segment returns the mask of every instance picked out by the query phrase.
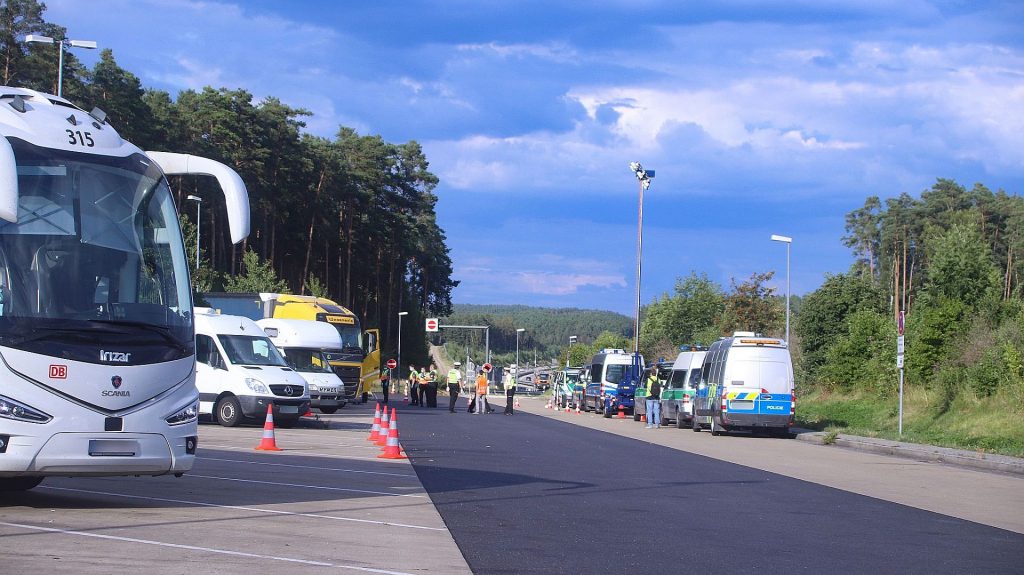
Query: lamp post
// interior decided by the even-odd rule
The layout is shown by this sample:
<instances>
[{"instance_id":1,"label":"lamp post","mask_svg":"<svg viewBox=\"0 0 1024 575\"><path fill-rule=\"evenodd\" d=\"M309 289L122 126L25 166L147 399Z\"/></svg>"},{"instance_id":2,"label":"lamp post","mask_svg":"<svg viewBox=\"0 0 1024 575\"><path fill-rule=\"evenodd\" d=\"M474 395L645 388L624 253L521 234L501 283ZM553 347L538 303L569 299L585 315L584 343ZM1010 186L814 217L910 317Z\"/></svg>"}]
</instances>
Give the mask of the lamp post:
<instances>
[{"instance_id":1,"label":"lamp post","mask_svg":"<svg viewBox=\"0 0 1024 575\"><path fill-rule=\"evenodd\" d=\"M525 331L525 328L516 328L516 359L515 376L518 382L518 374L520 370L519 345L519 334Z\"/></svg>"},{"instance_id":2,"label":"lamp post","mask_svg":"<svg viewBox=\"0 0 1024 575\"><path fill-rule=\"evenodd\" d=\"M649 188L651 180L655 175L655 170L645 170L639 162L632 162L629 167L634 173L639 183L638 225L637 230L636 290L634 336L633 381L639 380L641 370L639 348L640 310L641 306L642 251L643 200L645 190Z\"/></svg>"},{"instance_id":3,"label":"lamp post","mask_svg":"<svg viewBox=\"0 0 1024 575\"><path fill-rule=\"evenodd\" d=\"M73 40L67 39L55 40L51 37L30 34L25 36L25 42L30 42L50 44L59 43L59 58L58 71L57 96L62 98L63 59L63 55L65 50L71 47L89 49L97 49L97 42L84 40Z\"/></svg>"},{"instance_id":4,"label":"lamp post","mask_svg":"<svg viewBox=\"0 0 1024 575\"><path fill-rule=\"evenodd\" d=\"M196 202L197 206L196 231L196 269L198 273L200 265L200 234L201 230L200 226L201 204L202 200L200 197L193 195L188 195L186 198L187 201L192 201Z\"/></svg>"},{"instance_id":5,"label":"lamp post","mask_svg":"<svg viewBox=\"0 0 1024 575\"><path fill-rule=\"evenodd\" d=\"M786 319L785 338L788 346L790 339L790 248L792 241L791 237L776 235L773 234L770 239L774 241L782 242L786 244L787 263L786 268Z\"/></svg>"},{"instance_id":6,"label":"lamp post","mask_svg":"<svg viewBox=\"0 0 1024 575\"><path fill-rule=\"evenodd\" d=\"M405 311L401 311L403 312L398 312L398 325L397 348L397 359L396 357L398 378L400 379L402 378L401 369L401 333L402 317L409 314Z\"/></svg>"},{"instance_id":7,"label":"lamp post","mask_svg":"<svg viewBox=\"0 0 1024 575\"><path fill-rule=\"evenodd\" d=\"M566 368L570 367L570 360L571 346L575 344L577 340L577 336L573 335L569 337L569 346L566 353Z\"/></svg>"}]
</instances>

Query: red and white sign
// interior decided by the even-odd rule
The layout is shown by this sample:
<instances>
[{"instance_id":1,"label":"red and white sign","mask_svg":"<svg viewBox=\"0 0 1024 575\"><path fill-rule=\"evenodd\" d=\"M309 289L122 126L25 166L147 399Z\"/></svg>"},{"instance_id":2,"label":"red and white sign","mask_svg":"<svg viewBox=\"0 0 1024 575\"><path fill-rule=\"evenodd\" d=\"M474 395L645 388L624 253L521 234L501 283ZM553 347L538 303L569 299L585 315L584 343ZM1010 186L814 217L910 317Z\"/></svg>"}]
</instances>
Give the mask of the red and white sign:
<instances>
[{"instance_id":1,"label":"red and white sign","mask_svg":"<svg viewBox=\"0 0 1024 575\"><path fill-rule=\"evenodd\" d=\"M898 320L898 335L903 337L905 330L905 311L901 311Z\"/></svg>"},{"instance_id":2,"label":"red and white sign","mask_svg":"<svg viewBox=\"0 0 1024 575\"><path fill-rule=\"evenodd\" d=\"M394 359L388 359L386 363L387 368L391 369L395 369L397 366L397 361Z\"/></svg>"},{"instance_id":3,"label":"red and white sign","mask_svg":"<svg viewBox=\"0 0 1024 575\"><path fill-rule=\"evenodd\" d=\"M489 363L485 363L482 367L482 368L485 372L490 373L492 369L492 365Z\"/></svg>"},{"instance_id":4,"label":"red and white sign","mask_svg":"<svg viewBox=\"0 0 1024 575\"><path fill-rule=\"evenodd\" d=\"M425 322L426 330L428 332L435 332L439 331L439 322L437 318L427 318Z\"/></svg>"},{"instance_id":5,"label":"red and white sign","mask_svg":"<svg viewBox=\"0 0 1024 575\"><path fill-rule=\"evenodd\" d=\"M51 364L49 367L49 377L52 379L67 379L67 365L57 365Z\"/></svg>"}]
</instances>

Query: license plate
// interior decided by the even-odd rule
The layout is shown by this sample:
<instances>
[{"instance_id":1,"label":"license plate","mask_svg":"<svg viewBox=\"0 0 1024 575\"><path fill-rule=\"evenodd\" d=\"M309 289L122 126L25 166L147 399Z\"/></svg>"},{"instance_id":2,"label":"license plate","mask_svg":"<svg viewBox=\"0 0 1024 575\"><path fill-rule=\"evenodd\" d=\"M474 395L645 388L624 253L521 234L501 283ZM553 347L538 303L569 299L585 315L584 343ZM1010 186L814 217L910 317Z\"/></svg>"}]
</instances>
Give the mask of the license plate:
<instances>
[{"instance_id":1,"label":"license plate","mask_svg":"<svg viewBox=\"0 0 1024 575\"><path fill-rule=\"evenodd\" d=\"M338 392L338 388L334 387L320 387L319 390L322 394L337 394Z\"/></svg>"},{"instance_id":2,"label":"license plate","mask_svg":"<svg viewBox=\"0 0 1024 575\"><path fill-rule=\"evenodd\" d=\"M279 413L298 413L298 406L292 406L284 405L279 407Z\"/></svg>"}]
</instances>

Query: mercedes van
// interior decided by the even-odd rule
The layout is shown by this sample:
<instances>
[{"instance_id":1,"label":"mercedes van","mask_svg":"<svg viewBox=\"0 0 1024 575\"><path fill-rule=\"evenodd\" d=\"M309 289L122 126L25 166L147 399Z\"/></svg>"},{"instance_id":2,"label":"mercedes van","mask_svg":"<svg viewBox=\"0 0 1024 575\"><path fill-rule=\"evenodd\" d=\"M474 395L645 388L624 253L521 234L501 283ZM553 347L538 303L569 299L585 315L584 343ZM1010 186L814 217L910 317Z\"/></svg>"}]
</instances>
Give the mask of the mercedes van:
<instances>
[{"instance_id":1,"label":"mercedes van","mask_svg":"<svg viewBox=\"0 0 1024 575\"><path fill-rule=\"evenodd\" d=\"M620 405L631 416L634 408L634 396L635 384L631 377L631 371L634 359L632 354L620 349L605 348L593 356L589 364L590 378L585 388L583 399L583 411L593 410L610 418ZM639 356L639 369L643 368L643 357Z\"/></svg>"},{"instance_id":2,"label":"mercedes van","mask_svg":"<svg viewBox=\"0 0 1024 575\"><path fill-rule=\"evenodd\" d=\"M683 351L677 357L673 364L667 386L663 390L661 396L661 411L663 420L675 422L677 428L681 429L692 424L694 398L699 384L702 365L707 351ZM687 346L688 350L697 348Z\"/></svg>"},{"instance_id":3,"label":"mercedes van","mask_svg":"<svg viewBox=\"0 0 1024 575\"><path fill-rule=\"evenodd\" d=\"M308 411L310 400L306 381L288 365L273 343L253 320L242 316L223 315L208 308L195 308L196 354L196 383L199 393L199 415L208 415L223 426L231 427L248 420L263 421L269 406L273 412L275 424L284 427L291 427Z\"/></svg>"}]
</instances>

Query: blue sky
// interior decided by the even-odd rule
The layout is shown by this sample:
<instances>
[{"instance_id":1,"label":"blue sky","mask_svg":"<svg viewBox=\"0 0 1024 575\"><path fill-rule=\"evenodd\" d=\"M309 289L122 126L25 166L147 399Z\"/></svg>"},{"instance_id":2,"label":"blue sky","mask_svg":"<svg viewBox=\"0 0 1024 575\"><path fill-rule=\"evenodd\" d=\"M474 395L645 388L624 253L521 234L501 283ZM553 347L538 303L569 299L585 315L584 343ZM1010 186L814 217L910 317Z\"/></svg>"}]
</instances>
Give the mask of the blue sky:
<instances>
[{"instance_id":1,"label":"blue sky","mask_svg":"<svg viewBox=\"0 0 1024 575\"><path fill-rule=\"evenodd\" d=\"M334 1L47 0L46 20L68 27L69 38L95 40L147 86L171 92L207 86L248 89L258 100L269 95L313 112L308 131L330 137L342 125L395 142L420 141L439 180L438 220L446 231L459 287L452 293L455 303L506 303L607 309L631 315L634 307L638 186L628 164L637 160L657 174L644 199L642 302L649 303L694 270L725 286L759 272L776 270L775 285L785 291L785 246L769 240L771 234L793 236L791 276L793 294L813 292L828 274L846 271L853 258L842 242L845 214L861 206L867 196L917 195L941 177L1021 194L1024 178L1024 2L835 0L690 2L642 0L600 2L520 1ZM95 53L75 51L88 66L95 62Z\"/></svg>"}]
</instances>

